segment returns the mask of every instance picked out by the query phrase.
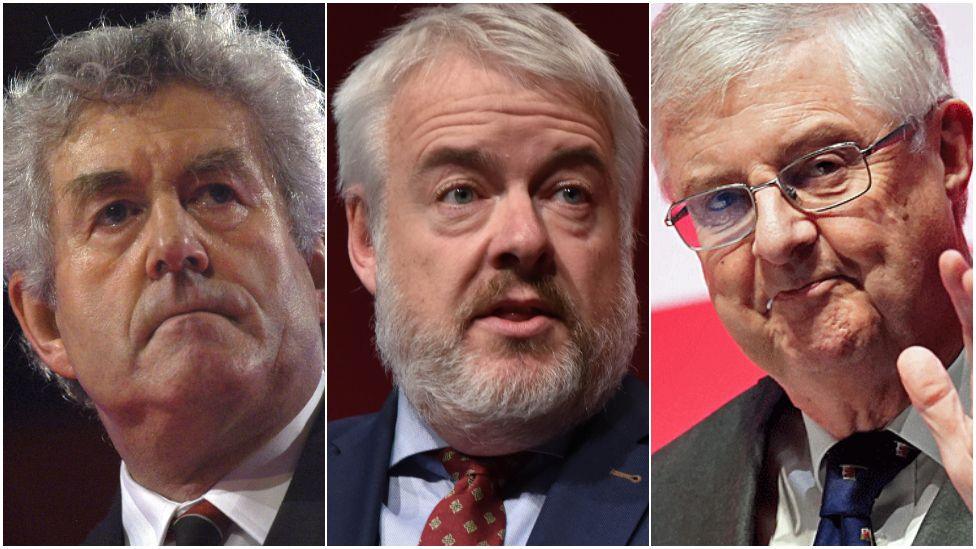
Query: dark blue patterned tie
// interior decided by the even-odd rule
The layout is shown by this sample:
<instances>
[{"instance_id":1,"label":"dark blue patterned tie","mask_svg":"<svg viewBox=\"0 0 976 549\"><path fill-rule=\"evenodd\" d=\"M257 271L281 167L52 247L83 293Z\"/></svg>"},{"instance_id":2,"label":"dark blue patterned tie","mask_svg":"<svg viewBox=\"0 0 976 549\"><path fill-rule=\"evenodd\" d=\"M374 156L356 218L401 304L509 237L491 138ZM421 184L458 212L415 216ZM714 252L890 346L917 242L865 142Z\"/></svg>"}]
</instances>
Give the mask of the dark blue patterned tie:
<instances>
[{"instance_id":1,"label":"dark blue patterned tie","mask_svg":"<svg viewBox=\"0 0 976 549\"><path fill-rule=\"evenodd\" d=\"M874 532L871 522L871 512L876 499L886 485L906 466L920 453L891 432L876 431L855 434L835 444L826 454L826 477L820 514L821 518L815 540L813 545L874 545Z\"/></svg>"}]
</instances>

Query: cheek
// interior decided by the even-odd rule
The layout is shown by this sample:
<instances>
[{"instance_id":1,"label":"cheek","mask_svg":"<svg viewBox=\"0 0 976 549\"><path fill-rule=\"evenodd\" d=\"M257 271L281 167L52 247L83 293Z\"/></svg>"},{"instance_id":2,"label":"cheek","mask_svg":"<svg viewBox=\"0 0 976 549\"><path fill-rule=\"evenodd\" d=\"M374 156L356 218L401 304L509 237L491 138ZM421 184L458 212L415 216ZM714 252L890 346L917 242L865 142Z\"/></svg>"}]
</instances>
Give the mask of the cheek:
<instances>
[{"instance_id":1,"label":"cheek","mask_svg":"<svg viewBox=\"0 0 976 549\"><path fill-rule=\"evenodd\" d=\"M454 239L432 237L420 232L404 231L401 238L393 237L387 239L384 252L386 257L379 267L387 270L386 276L404 299L408 307L415 313L434 318L450 318L463 296L470 271L479 265L474 238Z\"/></svg>"},{"instance_id":2,"label":"cheek","mask_svg":"<svg viewBox=\"0 0 976 549\"><path fill-rule=\"evenodd\" d=\"M583 313L594 321L607 317L610 313L610 308L617 306L618 286L624 267L622 253L629 253L621 249L619 232L616 226L607 226L583 238L570 232L552 231L552 244L557 264L557 279L561 278L563 283L569 286L575 294L574 299L584 309Z\"/></svg>"},{"instance_id":3,"label":"cheek","mask_svg":"<svg viewBox=\"0 0 976 549\"><path fill-rule=\"evenodd\" d=\"M63 334L70 340L73 335L102 333L111 335L112 341L119 341L124 336L120 332L126 329L141 288L140 266L131 254L114 255L64 247L55 250L56 257L63 258L55 264L56 299L59 306L58 322L68 334ZM93 338L82 347L88 348L105 342Z\"/></svg>"},{"instance_id":4,"label":"cheek","mask_svg":"<svg viewBox=\"0 0 976 549\"><path fill-rule=\"evenodd\" d=\"M720 250L701 254L700 258L704 277L712 299L718 307L719 302L750 303L754 285L755 261L750 251L751 239L748 239L729 250Z\"/></svg>"},{"instance_id":5,"label":"cheek","mask_svg":"<svg viewBox=\"0 0 976 549\"><path fill-rule=\"evenodd\" d=\"M306 264L289 234L279 227L273 227L264 231L252 231L233 234L215 243L211 255L215 275L238 283L250 292L263 310L280 321L285 317L308 308L314 308L314 287Z\"/></svg>"}]
</instances>

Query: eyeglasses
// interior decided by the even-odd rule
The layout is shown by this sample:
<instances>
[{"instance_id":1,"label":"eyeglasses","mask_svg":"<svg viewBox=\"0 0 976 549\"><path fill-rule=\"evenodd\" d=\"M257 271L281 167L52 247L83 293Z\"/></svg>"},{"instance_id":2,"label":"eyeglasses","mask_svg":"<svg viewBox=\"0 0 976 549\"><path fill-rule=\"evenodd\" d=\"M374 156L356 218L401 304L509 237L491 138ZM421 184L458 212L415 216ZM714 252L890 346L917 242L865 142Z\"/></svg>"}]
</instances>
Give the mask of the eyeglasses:
<instances>
[{"instance_id":1,"label":"eyeglasses","mask_svg":"<svg viewBox=\"0 0 976 549\"><path fill-rule=\"evenodd\" d=\"M866 193L871 188L871 176L867 157L879 150L911 138L917 129L916 122L906 122L863 150L856 143L847 142L831 145L804 155L782 168L773 180L753 186L743 183L730 184L689 196L671 204L664 223L675 228L684 242L695 251L711 250L735 244L752 234L756 225L755 193L768 187L775 186L794 208L809 213L820 213L850 202Z\"/></svg>"}]
</instances>

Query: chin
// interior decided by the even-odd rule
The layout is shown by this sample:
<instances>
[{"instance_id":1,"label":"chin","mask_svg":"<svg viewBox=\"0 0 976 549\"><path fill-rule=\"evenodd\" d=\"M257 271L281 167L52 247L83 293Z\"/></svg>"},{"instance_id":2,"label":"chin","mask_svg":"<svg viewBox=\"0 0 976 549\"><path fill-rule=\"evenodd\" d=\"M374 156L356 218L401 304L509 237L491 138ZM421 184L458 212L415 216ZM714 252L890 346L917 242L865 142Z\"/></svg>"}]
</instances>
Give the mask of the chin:
<instances>
[{"instance_id":1,"label":"chin","mask_svg":"<svg viewBox=\"0 0 976 549\"><path fill-rule=\"evenodd\" d=\"M804 323L793 323L778 333L774 339L790 364L805 364L810 370L830 372L840 369L848 370L853 367L861 367L862 363L869 359L870 352L880 337L879 317L859 310L833 310L813 317ZM862 366L874 366L866 364Z\"/></svg>"},{"instance_id":2,"label":"chin","mask_svg":"<svg viewBox=\"0 0 976 549\"><path fill-rule=\"evenodd\" d=\"M469 351L463 346L432 355L413 355L412 360L393 366L394 380L427 423L452 444L465 446L469 452L509 453L539 445L574 427L602 407L625 375L627 362L592 356L589 348L567 341L555 348L550 345L529 345L521 339L515 346L510 343Z\"/></svg>"}]
</instances>

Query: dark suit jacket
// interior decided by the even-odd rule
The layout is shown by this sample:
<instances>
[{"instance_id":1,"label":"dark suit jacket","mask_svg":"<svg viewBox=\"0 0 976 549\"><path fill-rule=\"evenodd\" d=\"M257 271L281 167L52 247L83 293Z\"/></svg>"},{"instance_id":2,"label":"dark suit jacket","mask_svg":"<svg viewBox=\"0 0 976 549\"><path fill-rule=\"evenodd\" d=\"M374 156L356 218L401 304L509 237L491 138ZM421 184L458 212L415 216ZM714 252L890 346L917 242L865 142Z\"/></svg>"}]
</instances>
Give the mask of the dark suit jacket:
<instances>
[{"instance_id":1,"label":"dark suit jacket","mask_svg":"<svg viewBox=\"0 0 976 549\"><path fill-rule=\"evenodd\" d=\"M324 399L319 405L304 448L297 464L292 480L265 541L265 545L322 545L324 540ZM81 545L125 545L124 533L121 516L121 496L118 494L106 518L90 534Z\"/></svg>"},{"instance_id":2,"label":"dark suit jacket","mask_svg":"<svg viewBox=\"0 0 976 549\"><path fill-rule=\"evenodd\" d=\"M529 545L648 545L648 389L636 379L627 378L619 392L602 411L579 428L556 479L551 486L528 541ZM388 486L387 473L396 419L396 394L394 390L379 413L336 421L329 424L329 486L328 545L377 545L379 541L379 521ZM637 483L609 474L612 469L641 476Z\"/></svg>"},{"instance_id":3,"label":"dark suit jacket","mask_svg":"<svg viewBox=\"0 0 976 549\"><path fill-rule=\"evenodd\" d=\"M701 422L689 431L654 454L653 459L654 480L652 489L653 515L652 542L657 545L755 545L757 508L775 509L777 497L774 484L771 490L758 488L770 477L764 475L763 466L769 428L775 417L791 404L783 391L772 379L767 377ZM972 545L972 516L951 484L947 481L932 504L914 541L915 545Z\"/></svg>"}]
</instances>

